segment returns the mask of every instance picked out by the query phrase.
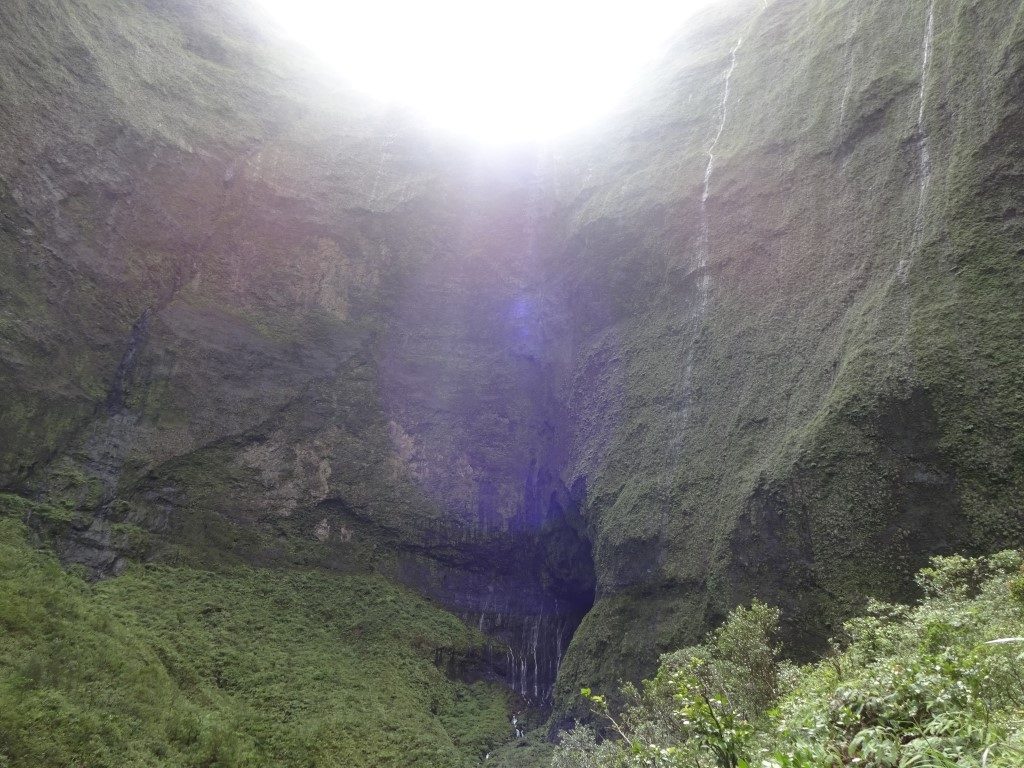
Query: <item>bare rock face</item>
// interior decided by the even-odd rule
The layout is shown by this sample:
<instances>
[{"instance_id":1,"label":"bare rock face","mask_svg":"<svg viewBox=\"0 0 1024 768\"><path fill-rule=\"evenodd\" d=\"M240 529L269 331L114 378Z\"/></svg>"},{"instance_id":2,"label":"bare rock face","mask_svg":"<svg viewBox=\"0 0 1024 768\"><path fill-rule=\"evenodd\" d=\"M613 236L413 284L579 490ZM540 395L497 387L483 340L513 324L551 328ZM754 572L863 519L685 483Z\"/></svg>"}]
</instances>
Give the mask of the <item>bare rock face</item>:
<instances>
[{"instance_id":1,"label":"bare rock face","mask_svg":"<svg viewBox=\"0 0 1024 768\"><path fill-rule=\"evenodd\" d=\"M740 3L711 11L685 33L628 109L588 136L556 149L483 153L447 142L340 89L250 24L241 5L198 1L141 4L111 20L100 3L47 0L0 9L0 271L0 485L76 511L57 544L65 559L111 576L133 557L206 563L229 560L381 571L436 599L509 649L481 660L474 674L500 676L527 701L568 712L576 689L647 673L659 652L695 640L733 605L757 596L783 606L794 651L812 652L865 595L906 596L914 569L931 553L1021 545L1024 430L1021 152L1024 133L1024 36L1015 2L987 0L975 10L937 2L928 42L927 3L827 5L811 0Z\"/></svg>"}]
</instances>

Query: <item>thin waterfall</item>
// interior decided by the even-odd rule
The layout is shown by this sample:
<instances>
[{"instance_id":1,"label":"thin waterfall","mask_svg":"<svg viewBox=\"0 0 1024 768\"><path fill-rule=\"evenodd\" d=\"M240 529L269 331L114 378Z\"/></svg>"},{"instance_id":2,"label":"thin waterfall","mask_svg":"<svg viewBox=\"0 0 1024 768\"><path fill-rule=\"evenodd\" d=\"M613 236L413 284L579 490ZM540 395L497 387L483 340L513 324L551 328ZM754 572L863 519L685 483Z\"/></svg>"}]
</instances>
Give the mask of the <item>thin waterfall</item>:
<instances>
[{"instance_id":1,"label":"thin waterfall","mask_svg":"<svg viewBox=\"0 0 1024 768\"><path fill-rule=\"evenodd\" d=\"M505 658L506 681L510 689L532 706L542 707L550 706L553 701L554 683L565 651L577 623L566 619L560 612L557 600L552 607L553 614L540 613L524 616L512 614L506 622L501 613L494 612L494 605L486 604L482 611L462 614L463 620L478 627L482 633L494 637L500 635L505 642L504 654ZM503 627L512 630L507 636L502 634Z\"/></svg>"},{"instance_id":2,"label":"thin waterfall","mask_svg":"<svg viewBox=\"0 0 1024 768\"><path fill-rule=\"evenodd\" d=\"M720 106L720 121L715 135L708 152L708 162L704 177L704 185L702 199L702 203L706 203L709 195L709 186L715 159L714 152L723 134L727 116L728 101L730 93L731 79L736 67L738 53L743 41L742 35L730 52L730 64L726 72L723 93Z\"/></svg>"},{"instance_id":3,"label":"thin waterfall","mask_svg":"<svg viewBox=\"0 0 1024 768\"><path fill-rule=\"evenodd\" d=\"M849 99L852 91L856 70L857 54L856 37L860 26L861 14L858 10L855 17L850 37L846 60L847 80L841 99L838 119L836 125L836 132L837 142L841 135L845 121Z\"/></svg>"},{"instance_id":4,"label":"thin waterfall","mask_svg":"<svg viewBox=\"0 0 1024 768\"><path fill-rule=\"evenodd\" d=\"M850 93L852 89L854 74L853 62L851 60L851 64L847 83L841 100L839 118L837 122L838 127L840 130L845 120L846 110Z\"/></svg>"},{"instance_id":5,"label":"thin waterfall","mask_svg":"<svg viewBox=\"0 0 1024 768\"><path fill-rule=\"evenodd\" d=\"M683 384L682 425L685 427L689 414L689 406L693 396L692 385L692 377L694 357L694 344L698 328L704 314L708 298L709 288L708 268L710 249L710 234L707 204L710 194L710 187L716 159L715 152L723 134L728 113L728 105L732 78L737 64L738 52L743 42L742 35L731 50L729 66L726 71L723 91L720 106L720 118L717 128L708 150L708 160L704 175L700 207L700 232L697 251L697 303L694 314L694 330L684 364Z\"/></svg>"},{"instance_id":6,"label":"thin waterfall","mask_svg":"<svg viewBox=\"0 0 1024 768\"><path fill-rule=\"evenodd\" d=\"M934 40L934 20L935 0L930 1L925 35L922 47L922 59L919 98L919 107L916 127L916 131L919 159L919 193L912 240L910 249L902 255L897 268L897 276L902 282L907 279L915 255L922 246L925 220L925 210L931 178L931 164L929 136L925 126L925 115L928 75L928 71L932 56Z\"/></svg>"},{"instance_id":7,"label":"thin waterfall","mask_svg":"<svg viewBox=\"0 0 1024 768\"><path fill-rule=\"evenodd\" d=\"M533 666L534 675L533 676L533 694L535 700L539 698L539 674L540 672L538 660L538 646L541 618L539 615L533 628L532 646Z\"/></svg>"},{"instance_id":8,"label":"thin waterfall","mask_svg":"<svg viewBox=\"0 0 1024 768\"><path fill-rule=\"evenodd\" d=\"M726 72L720 108L720 119L717 130L708 151L708 160L704 175L700 214L700 239L698 245L699 297L698 314L702 314L707 297L708 280L707 273L710 245L710 237L707 204L710 194L710 186L716 158L715 151L724 131L728 112L728 102L730 94L731 80L737 64L737 55L743 41L741 36L731 51L729 67Z\"/></svg>"}]
</instances>

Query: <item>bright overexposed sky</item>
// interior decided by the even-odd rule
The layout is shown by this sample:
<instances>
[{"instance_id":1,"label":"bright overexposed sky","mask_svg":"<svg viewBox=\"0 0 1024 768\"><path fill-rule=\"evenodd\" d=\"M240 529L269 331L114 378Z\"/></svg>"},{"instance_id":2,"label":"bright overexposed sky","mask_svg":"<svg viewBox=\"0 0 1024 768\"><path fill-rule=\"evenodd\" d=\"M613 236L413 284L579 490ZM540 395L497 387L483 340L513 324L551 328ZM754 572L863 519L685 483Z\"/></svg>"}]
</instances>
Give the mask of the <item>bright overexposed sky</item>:
<instances>
[{"instance_id":1,"label":"bright overexposed sky","mask_svg":"<svg viewBox=\"0 0 1024 768\"><path fill-rule=\"evenodd\" d=\"M359 89L390 103L408 108L436 126L491 143L551 138L585 126L613 109L645 63L662 51L666 42L692 12L716 0L375 0L252 0L296 44L305 45Z\"/></svg>"}]
</instances>

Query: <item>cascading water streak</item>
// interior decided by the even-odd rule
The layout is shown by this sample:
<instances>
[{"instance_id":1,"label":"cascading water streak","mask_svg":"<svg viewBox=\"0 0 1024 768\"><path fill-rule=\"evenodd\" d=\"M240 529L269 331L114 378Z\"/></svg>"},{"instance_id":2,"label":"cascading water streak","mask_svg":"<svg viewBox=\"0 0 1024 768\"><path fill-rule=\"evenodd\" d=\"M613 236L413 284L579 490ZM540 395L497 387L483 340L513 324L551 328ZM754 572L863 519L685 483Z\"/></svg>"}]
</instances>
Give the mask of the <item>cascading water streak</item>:
<instances>
[{"instance_id":1,"label":"cascading water streak","mask_svg":"<svg viewBox=\"0 0 1024 768\"><path fill-rule=\"evenodd\" d=\"M727 118L728 102L730 94L731 80L736 67L738 52L744 40L741 36L731 51L730 58L730 64L726 72L720 110L721 115L719 125L708 152L708 163L705 171L702 203L706 203L708 198L710 181L714 166L715 157L714 152L723 134Z\"/></svg>"},{"instance_id":2,"label":"cascading water streak","mask_svg":"<svg viewBox=\"0 0 1024 768\"><path fill-rule=\"evenodd\" d=\"M696 333L706 308L709 290L708 268L710 249L710 234L707 204L710 194L710 187L716 159L715 152L725 129L732 78L737 64L738 52L743 42L742 35L731 50L729 66L726 71L723 91L720 106L720 119L715 133L708 150L708 160L704 174L700 208L700 231L697 252L697 302L694 314L694 331L684 365L683 383L682 424L685 428L689 413L689 405L692 398L692 379L694 355L693 345L696 338Z\"/></svg>"},{"instance_id":3,"label":"cascading water streak","mask_svg":"<svg viewBox=\"0 0 1024 768\"><path fill-rule=\"evenodd\" d=\"M861 21L861 15L858 11L850 33L848 50L846 59L847 81L840 102L839 115L836 124L836 134L837 140L841 136L846 117L849 100L853 87L854 79L857 69L857 49L856 40Z\"/></svg>"},{"instance_id":4,"label":"cascading water streak","mask_svg":"<svg viewBox=\"0 0 1024 768\"><path fill-rule=\"evenodd\" d=\"M533 628L532 647L533 673L533 693L534 699L538 699L540 694L539 678L540 676L540 669L538 661L538 645L540 625L539 619Z\"/></svg>"},{"instance_id":5,"label":"cascading water streak","mask_svg":"<svg viewBox=\"0 0 1024 768\"><path fill-rule=\"evenodd\" d=\"M553 700L553 690L559 667L576 625L575 621L566 621L562 615L507 616L502 619L496 614L484 612L479 619L466 615L462 617L469 623L475 623L485 635L500 636L507 644L505 650L505 680L510 689L531 706L541 707L550 706ZM502 635L502 629L510 633Z\"/></svg>"},{"instance_id":6,"label":"cascading water streak","mask_svg":"<svg viewBox=\"0 0 1024 768\"><path fill-rule=\"evenodd\" d=\"M840 105L839 117L837 123L837 130L841 130L842 126L845 121L846 111L850 93L852 89L854 74L854 69L851 62L846 86L844 90Z\"/></svg>"},{"instance_id":7,"label":"cascading water streak","mask_svg":"<svg viewBox=\"0 0 1024 768\"><path fill-rule=\"evenodd\" d=\"M919 107L916 126L919 166L919 187L918 202L914 225L913 236L910 248L902 255L897 267L897 275L900 281L906 281L915 256L922 246L925 220L925 211L931 179L931 162L929 142L930 138L925 125L925 115L929 66L932 58L934 42L934 22L935 0L931 0L928 10L926 30L922 47L922 58L919 97Z\"/></svg>"},{"instance_id":8,"label":"cascading water streak","mask_svg":"<svg viewBox=\"0 0 1024 768\"><path fill-rule=\"evenodd\" d=\"M730 64L726 72L723 92L720 107L720 119L717 130L708 151L708 161L705 170L701 200L700 221L701 229L698 247L699 295L698 316L702 314L707 297L708 280L706 272L708 264L710 245L710 234L707 210L707 204L710 194L710 187L716 159L715 152L723 134L727 119L732 77L737 64L737 55L744 39L740 36L730 55Z\"/></svg>"}]
</instances>

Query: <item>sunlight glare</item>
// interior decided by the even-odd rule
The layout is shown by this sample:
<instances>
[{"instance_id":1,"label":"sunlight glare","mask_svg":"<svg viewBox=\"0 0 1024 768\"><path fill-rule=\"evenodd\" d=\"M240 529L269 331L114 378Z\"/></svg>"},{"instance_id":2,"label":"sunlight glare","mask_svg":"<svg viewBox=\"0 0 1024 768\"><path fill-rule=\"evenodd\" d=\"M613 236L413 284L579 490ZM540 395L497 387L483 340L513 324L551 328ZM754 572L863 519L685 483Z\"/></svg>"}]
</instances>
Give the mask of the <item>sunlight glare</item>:
<instances>
[{"instance_id":1,"label":"sunlight glare","mask_svg":"<svg viewBox=\"0 0 1024 768\"><path fill-rule=\"evenodd\" d=\"M365 0L361 3L325 0L251 0L266 11L272 23L289 38L308 47L356 87L386 102L406 107L434 125L486 141L503 142L550 138L587 125L613 109L644 65L657 55L689 14L714 0L639 0L610 2L574 0L521 0L517 3L482 0L435 0L429 3L406 0Z\"/></svg>"}]
</instances>

